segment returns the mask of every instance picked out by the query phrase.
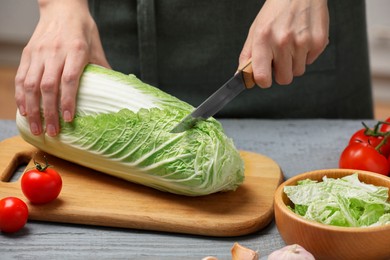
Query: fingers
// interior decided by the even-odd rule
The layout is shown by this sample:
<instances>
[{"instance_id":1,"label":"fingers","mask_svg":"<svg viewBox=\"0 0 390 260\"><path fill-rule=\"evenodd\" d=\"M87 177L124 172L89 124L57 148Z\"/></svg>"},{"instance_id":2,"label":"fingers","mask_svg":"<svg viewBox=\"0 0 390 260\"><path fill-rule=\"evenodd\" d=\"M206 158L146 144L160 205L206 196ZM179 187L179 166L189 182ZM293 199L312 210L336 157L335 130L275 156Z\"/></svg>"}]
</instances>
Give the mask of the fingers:
<instances>
[{"instance_id":1,"label":"fingers","mask_svg":"<svg viewBox=\"0 0 390 260\"><path fill-rule=\"evenodd\" d=\"M80 78L84 68L87 63L88 46L82 42L77 42L74 46L71 52L67 56L61 80L61 109L63 118L65 122L71 122L73 119L75 114L76 100L77 92Z\"/></svg>"},{"instance_id":2,"label":"fingers","mask_svg":"<svg viewBox=\"0 0 390 260\"><path fill-rule=\"evenodd\" d=\"M253 23L249 31L248 36L240 56L240 64L242 64L250 58L252 59L252 66L256 83L261 87L269 87L272 83L272 77L279 85L287 85L291 83L294 77L304 75L307 65L313 63L324 50L328 43L329 19L329 15L326 1L313 0L303 1L288 1L268 0L263 6Z\"/></svg>"},{"instance_id":3,"label":"fingers","mask_svg":"<svg viewBox=\"0 0 390 260\"><path fill-rule=\"evenodd\" d=\"M264 44L259 44L257 47L257 51L253 51L252 58L253 77L257 85L263 88L267 88L271 86L272 84L272 61L273 59L271 47L266 43L262 43Z\"/></svg>"},{"instance_id":4,"label":"fingers","mask_svg":"<svg viewBox=\"0 0 390 260\"><path fill-rule=\"evenodd\" d=\"M243 48L239 56L239 64L238 69L242 68L248 61L251 57L252 44L253 38L252 40L253 30L253 23L251 27L250 27L248 35L243 47Z\"/></svg>"},{"instance_id":5,"label":"fingers","mask_svg":"<svg viewBox=\"0 0 390 260\"><path fill-rule=\"evenodd\" d=\"M98 30L96 29L93 34L94 36L95 41L92 41L91 51L90 53L91 57L90 62L94 64L95 64L111 69L111 67L106 58L105 54L100 38Z\"/></svg>"},{"instance_id":6,"label":"fingers","mask_svg":"<svg viewBox=\"0 0 390 260\"><path fill-rule=\"evenodd\" d=\"M275 81L281 85L287 85L291 83L293 78L293 71L292 73L293 67L291 41L292 36L289 34L280 34L280 33L274 37L273 47L272 52L273 50L273 65Z\"/></svg>"},{"instance_id":7,"label":"fingers","mask_svg":"<svg viewBox=\"0 0 390 260\"><path fill-rule=\"evenodd\" d=\"M60 132L59 119L59 100L61 91L62 116L66 122L72 121L75 113L75 103L79 81L81 75L84 67L87 63L87 57L88 49L87 45L80 41L73 46L65 58L62 53L53 53L49 54L36 52L32 53L27 52L22 57L15 81L15 96L17 105L21 115L26 116L30 125L31 132L35 135L40 135L43 131L41 115L44 119L46 132L49 136L55 136ZM40 110L42 106L42 116Z\"/></svg>"},{"instance_id":8,"label":"fingers","mask_svg":"<svg viewBox=\"0 0 390 260\"><path fill-rule=\"evenodd\" d=\"M307 54L307 57L306 64L310 65L311 64L316 60L325 49L328 44L329 44L328 31L318 31L314 33L313 34L312 42L311 46L312 46L310 50Z\"/></svg>"},{"instance_id":9,"label":"fingers","mask_svg":"<svg viewBox=\"0 0 390 260\"><path fill-rule=\"evenodd\" d=\"M30 56L28 51L26 47L23 51L19 67L18 68L15 78L15 99L17 107L19 112L22 116L26 116L26 109L24 89L24 82L29 68L30 60Z\"/></svg>"},{"instance_id":10,"label":"fingers","mask_svg":"<svg viewBox=\"0 0 390 260\"><path fill-rule=\"evenodd\" d=\"M306 64L311 64L315 61L324 50L329 42L329 12L325 3L321 5L320 3L316 10L323 10L320 12L315 13L317 14L312 14L312 18L313 24L311 28L311 48L308 52Z\"/></svg>"},{"instance_id":11,"label":"fingers","mask_svg":"<svg viewBox=\"0 0 390 260\"><path fill-rule=\"evenodd\" d=\"M272 56L269 51L270 48L265 41L263 44L257 44L257 46L253 46L256 41L254 38L254 36L258 35L254 27L256 23L256 19L249 31L248 36L239 57L239 69L247 63L250 58L252 60L253 76L255 81L257 85L263 88L271 87L272 81L272 73L271 69L272 65ZM256 51L251 52L254 48Z\"/></svg>"},{"instance_id":12,"label":"fingers","mask_svg":"<svg viewBox=\"0 0 390 260\"><path fill-rule=\"evenodd\" d=\"M58 53L50 55L41 51L36 47L33 52L28 45L24 50L22 55L20 64L15 79L15 97L18 109L21 115L26 116L30 126L31 133L35 135L40 135L43 131L42 120L41 116L45 119L46 125L46 131L49 136L54 136L59 133L58 112L58 93L59 83L58 79L62 73L61 57ZM41 105L43 110L41 115Z\"/></svg>"},{"instance_id":13,"label":"fingers","mask_svg":"<svg viewBox=\"0 0 390 260\"><path fill-rule=\"evenodd\" d=\"M269 36L263 36L259 32L257 36L260 39L258 39L252 50L252 63L255 81L259 86L264 88L272 86L272 76L279 85L286 85L291 84L293 78L304 74L306 68L309 42L306 40L301 40L293 34L277 32L279 33L272 32L268 32ZM268 39L266 40L259 40L261 39Z\"/></svg>"},{"instance_id":14,"label":"fingers","mask_svg":"<svg viewBox=\"0 0 390 260\"><path fill-rule=\"evenodd\" d=\"M55 136L59 133L58 108L59 79L62 71L62 64L55 59L46 62L45 68L40 84L41 95L42 99L43 115L45 120L46 128L46 133L50 136Z\"/></svg>"},{"instance_id":15,"label":"fingers","mask_svg":"<svg viewBox=\"0 0 390 260\"><path fill-rule=\"evenodd\" d=\"M306 69L307 62L308 48L308 35L304 32L303 35L299 35L296 40L295 38L292 54L292 73L294 77L300 76L303 75Z\"/></svg>"},{"instance_id":16,"label":"fingers","mask_svg":"<svg viewBox=\"0 0 390 260\"><path fill-rule=\"evenodd\" d=\"M25 78L24 83L25 103L26 115L30 125L30 130L34 135L38 135L42 133L42 129L40 113L40 84L43 71L43 66L39 63L33 62L30 66Z\"/></svg>"}]
</instances>

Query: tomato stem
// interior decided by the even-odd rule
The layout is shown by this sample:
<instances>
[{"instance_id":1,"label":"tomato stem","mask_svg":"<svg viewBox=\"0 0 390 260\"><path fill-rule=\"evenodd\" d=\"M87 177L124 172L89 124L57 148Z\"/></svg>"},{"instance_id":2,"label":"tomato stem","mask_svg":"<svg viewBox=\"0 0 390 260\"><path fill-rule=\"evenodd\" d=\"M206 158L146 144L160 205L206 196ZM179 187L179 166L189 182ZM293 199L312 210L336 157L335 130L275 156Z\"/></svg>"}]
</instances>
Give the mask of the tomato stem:
<instances>
[{"instance_id":1,"label":"tomato stem","mask_svg":"<svg viewBox=\"0 0 390 260\"><path fill-rule=\"evenodd\" d=\"M384 137L380 143L375 147L376 150L380 152L380 148L384 145L386 144L389 139L390 135L390 132L388 132L384 135L383 135Z\"/></svg>"},{"instance_id":2,"label":"tomato stem","mask_svg":"<svg viewBox=\"0 0 390 260\"><path fill-rule=\"evenodd\" d=\"M380 150L382 146L386 144L389 139L390 135L390 131L385 132L381 132L379 129L382 124L386 124L390 125L390 122L380 121L378 121L376 125L375 125L373 129L369 128L363 121L362 123L365 128L365 130L364 134L367 136L379 137L383 137L382 141L375 147L375 151L376 149L380 154L381 152Z\"/></svg>"},{"instance_id":3,"label":"tomato stem","mask_svg":"<svg viewBox=\"0 0 390 260\"><path fill-rule=\"evenodd\" d=\"M47 156L43 156L45 160L45 165L41 164L34 159L36 158L33 158L33 159L35 166L36 169L41 172L45 171L50 165L49 166L48 161L46 157Z\"/></svg>"}]
</instances>

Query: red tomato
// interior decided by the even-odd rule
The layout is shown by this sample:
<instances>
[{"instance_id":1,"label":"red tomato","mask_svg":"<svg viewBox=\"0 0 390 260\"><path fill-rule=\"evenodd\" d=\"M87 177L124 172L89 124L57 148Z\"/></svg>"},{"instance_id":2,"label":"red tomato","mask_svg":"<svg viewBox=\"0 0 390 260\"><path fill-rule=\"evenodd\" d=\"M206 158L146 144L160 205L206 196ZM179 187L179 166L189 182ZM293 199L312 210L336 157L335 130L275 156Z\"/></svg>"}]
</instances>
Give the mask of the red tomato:
<instances>
[{"instance_id":1,"label":"red tomato","mask_svg":"<svg viewBox=\"0 0 390 260\"><path fill-rule=\"evenodd\" d=\"M18 231L23 228L27 221L28 217L28 208L26 204L21 200L15 197L8 197L0 200L0 230L3 232L10 233Z\"/></svg>"},{"instance_id":2,"label":"red tomato","mask_svg":"<svg viewBox=\"0 0 390 260\"><path fill-rule=\"evenodd\" d=\"M365 128L363 128L354 133L351 137L349 143L350 144L354 143L369 144L369 145L374 147L374 148L381 142L380 138L372 136L369 136L365 135Z\"/></svg>"},{"instance_id":3,"label":"red tomato","mask_svg":"<svg viewBox=\"0 0 390 260\"><path fill-rule=\"evenodd\" d=\"M389 156L390 154L390 138L389 136L385 144L381 147L381 151L385 156ZM385 133L390 132L390 124L386 124L382 124L380 128L380 131ZM390 117L386 119L385 122L389 122L390 123Z\"/></svg>"},{"instance_id":4,"label":"red tomato","mask_svg":"<svg viewBox=\"0 0 390 260\"><path fill-rule=\"evenodd\" d=\"M376 136L369 136L365 135L365 129L363 128L354 133L351 137L349 143L350 144L354 143L367 144L375 148L376 147L383 141L384 137L382 136L374 137ZM379 150L386 158L390 153L390 139L388 139L388 140Z\"/></svg>"},{"instance_id":5,"label":"red tomato","mask_svg":"<svg viewBox=\"0 0 390 260\"><path fill-rule=\"evenodd\" d=\"M386 142L382 147L381 145L380 152L385 156L389 156L390 154L390 139L389 137L386 141Z\"/></svg>"},{"instance_id":6,"label":"red tomato","mask_svg":"<svg viewBox=\"0 0 390 260\"><path fill-rule=\"evenodd\" d=\"M380 128L380 131L383 132L389 132L390 130L390 124L382 124ZM390 123L390 117L386 119L385 122L386 122Z\"/></svg>"},{"instance_id":7,"label":"red tomato","mask_svg":"<svg viewBox=\"0 0 390 260\"><path fill-rule=\"evenodd\" d=\"M42 204L47 203L57 198L62 188L62 179L58 172L51 168L47 168L48 164L43 168L37 166L36 169L33 169L28 171L23 174L21 181L21 187L23 192L27 199L33 203L38 204Z\"/></svg>"},{"instance_id":8,"label":"red tomato","mask_svg":"<svg viewBox=\"0 0 390 260\"><path fill-rule=\"evenodd\" d=\"M340 158L339 165L340 168L363 170L379 173L385 175L389 175L390 167L387 159L372 147L368 145L362 145L358 143L354 143L347 146L342 153Z\"/></svg>"}]
</instances>

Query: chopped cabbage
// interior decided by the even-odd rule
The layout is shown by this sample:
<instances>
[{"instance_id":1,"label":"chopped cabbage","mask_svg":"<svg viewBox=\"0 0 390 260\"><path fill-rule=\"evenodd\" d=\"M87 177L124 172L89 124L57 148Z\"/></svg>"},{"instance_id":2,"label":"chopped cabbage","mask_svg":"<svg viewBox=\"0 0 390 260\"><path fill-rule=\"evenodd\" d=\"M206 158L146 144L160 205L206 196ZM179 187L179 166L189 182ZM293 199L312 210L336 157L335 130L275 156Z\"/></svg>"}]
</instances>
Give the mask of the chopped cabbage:
<instances>
[{"instance_id":1,"label":"chopped cabbage","mask_svg":"<svg viewBox=\"0 0 390 260\"><path fill-rule=\"evenodd\" d=\"M244 166L241 158L231 139L226 136L220 123L213 118L197 123L194 128L182 133L174 134L169 132L178 122L193 110L192 106L158 89L144 83L132 75L126 75L94 65L88 65L81 78L77 101L77 109L75 118L72 123L66 123L61 120L61 133L54 138L44 134L35 137L30 132L27 120L18 113L16 121L20 134L26 141L48 153L72 162L130 181L173 193L191 196L205 195L221 191L235 190L244 180Z\"/></svg>"},{"instance_id":2,"label":"chopped cabbage","mask_svg":"<svg viewBox=\"0 0 390 260\"><path fill-rule=\"evenodd\" d=\"M330 225L350 227L376 226L390 224L390 204L388 201L388 195L389 189L386 187L375 186L370 184L366 184L360 181L357 173L336 179L324 177L322 182L319 182L307 179L299 182L296 186L285 186L284 191L289 198L294 204L293 211L307 219Z\"/></svg>"}]
</instances>

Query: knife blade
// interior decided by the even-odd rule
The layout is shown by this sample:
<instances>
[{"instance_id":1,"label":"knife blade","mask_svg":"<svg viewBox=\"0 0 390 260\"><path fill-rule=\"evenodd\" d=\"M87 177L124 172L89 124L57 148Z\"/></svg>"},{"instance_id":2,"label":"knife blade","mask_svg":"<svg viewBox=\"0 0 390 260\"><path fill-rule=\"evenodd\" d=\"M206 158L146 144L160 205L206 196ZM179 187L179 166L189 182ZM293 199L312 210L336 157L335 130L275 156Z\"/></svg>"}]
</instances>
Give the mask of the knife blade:
<instances>
[{"instance_id":1,"label":"knife blade","mask_svg":"<svg viewBox=\"0 0 390 260\"><path fill-rule=\"evenodd\" d=\"M255 84L253 77L253 74L251 61L249 61L243 68L239 69L237 73L208 98L192 112L179 122L170 132L173 133L178 133L183 132L191 128L199 121L206 120L210 117L214 115L224 107L228 103L232 100L243 91L247 89L252 88Z\"/></svg>"}]
</instances>

